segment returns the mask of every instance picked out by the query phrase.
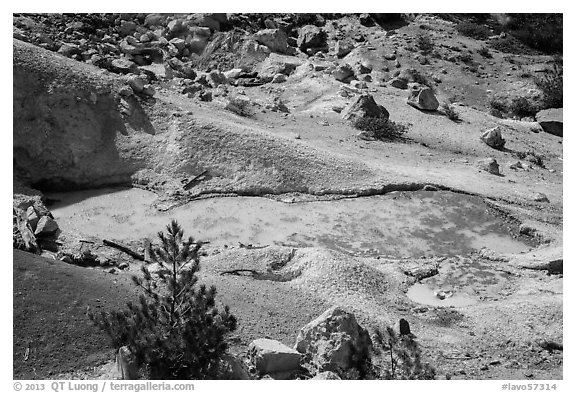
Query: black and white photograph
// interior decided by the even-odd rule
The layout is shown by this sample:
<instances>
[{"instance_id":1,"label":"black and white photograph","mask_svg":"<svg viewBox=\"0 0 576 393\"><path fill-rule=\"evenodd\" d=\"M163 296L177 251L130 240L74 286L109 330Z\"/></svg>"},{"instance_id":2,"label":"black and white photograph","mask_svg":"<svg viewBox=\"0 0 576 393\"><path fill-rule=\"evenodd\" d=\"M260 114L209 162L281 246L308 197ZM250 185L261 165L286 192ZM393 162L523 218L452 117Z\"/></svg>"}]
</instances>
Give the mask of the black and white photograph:
<instances>
[{"instance_id":1,"label":"black and white photograph","mask_svg":"<svg viewBox=\"0 0 576 393\"><path fill-rule=\"evenodd\" d=\"M13 12L12 104L13 260L11 277L12 321L12 383L13 391L207 390L198 380L251 380L248 385L224 385L247 391L298 380L290 389L330 389L342 380L354 380L383 392L390 380L443 380L441 387L465 381L503 381L484 391L529 390L558 391L571 371L564 370L563 227L563 14L551 3L549 12L423 13L235 12L177 13L163 12ZM128 9L154 11L154 5L133 3ZM196 10L192 3L173 8L178 11ZM305 380L326 380L322 386Z\"/></svg>"}]
</instances>

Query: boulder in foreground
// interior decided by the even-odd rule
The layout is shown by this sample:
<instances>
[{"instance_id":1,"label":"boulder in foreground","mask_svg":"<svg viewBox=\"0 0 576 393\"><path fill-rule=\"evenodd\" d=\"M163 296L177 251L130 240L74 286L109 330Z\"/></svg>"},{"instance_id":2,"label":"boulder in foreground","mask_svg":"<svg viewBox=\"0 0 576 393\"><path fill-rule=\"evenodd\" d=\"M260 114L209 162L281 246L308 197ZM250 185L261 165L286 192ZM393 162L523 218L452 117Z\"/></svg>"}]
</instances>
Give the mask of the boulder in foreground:
<instances>
[{"instance_id":1,"label":"boulder in foreground","mask_svg":"<svg viewBox=\"0 0 576 393\"><path fill-rule=\"evenodd\" d=\"M536 118L537 121L545 132L558 136L563 137L563 108L558 108L552 109L543 110L537 113Z\"/></svg>"}]
</instances>

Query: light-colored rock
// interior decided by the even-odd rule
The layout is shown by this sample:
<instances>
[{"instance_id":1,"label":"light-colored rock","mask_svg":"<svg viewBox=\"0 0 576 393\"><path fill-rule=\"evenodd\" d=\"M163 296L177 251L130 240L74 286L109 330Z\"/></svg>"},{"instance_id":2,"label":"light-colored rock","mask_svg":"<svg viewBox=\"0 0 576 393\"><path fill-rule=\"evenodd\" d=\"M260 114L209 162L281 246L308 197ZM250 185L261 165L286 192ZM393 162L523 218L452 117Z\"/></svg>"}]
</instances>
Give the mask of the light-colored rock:
<instances>
[{"instance_id":1,"label":"light-colored rock","mask_svg":"<svg viewBox=\"0 0 576 393\"><path fill-rule=\"evenodd\" d=\"M538 112L536 116L536 120L540 125L545 132L558 136L563 137L563 108L559 108L555 109L549 109Z\"/></svg>"},{"instance_id":2,"label":"light-colored rock","mask_svg":"<svg viewBox=\"0 0 576 393\"><path fill-rule=\"evenodd\" d=\"M299 59L273 53L263 61L258 70L258 75L261 80L266 83L272 81L277 74L283 74L287 76L291 75L297 67L301 65L302 61Z\"/></svg>"},{"instance_id":3,"label":"light-colored rock","mask_svg":"<svg viewBox=\"0 0 576 393\"><path fill-rule=\"evenodd\" d=\"M51 236L55 234L59 229L59 227L55 220L48 216L42 216L39 220L36 227L34 234L36 237L47 236Z\"/></svg>"},{"instance_id":4,"label":"light-colored rock","mask_svg":"<svg viewBox=\"0 0 576 393\"><path fill-rule=\"evenodd\" d=\"M499 165L498 165L497 161L493 158L485 158L487 159L482 159L477 161L476 164L477 167L482 170L490 173L496 175L500 175Z\"/></svg>"},{"instance_id":5,"label":"light-colored rock","mask_svg":"<svg viewBox=\"0 0 576 393\"><path fill-rule=\"evenodd\" d=\"M421 85L414 85L411 90L407 102L410 105L420 110L433 111L439 107L439 103L433 92L431 88Z\"/></svg>"},{"instance_id":6,"label":"light-colored rock","mask_svg":"<svg viewBox=\"0 0 576 393\"><path fill-rule=\"evenodd\" d=\"M276 74L272 80L272 83L282 83L286 81L287 79L286 75L282 74Z\"/></svg>"},{"instance_id":7,"label":"light-colored rock","mask_svg":"<svg viewBox=\"0 0 576 393\"><path fill-rule=\"evenodd\" d=\"M345 56L351 52L355 47L354 43L350 40L348 39L344 39L342 40L338 40L336 43L334 51L335 51L337 58L341 58Z\"/></svg>"},{"instance_id":8,"label":"light-colored rock","mask_svg":"<svg viewBox=\"0 0 576 393\"><path fill-rule=\"evenodd\" d=\"M342 118L346 120L354 121L361 118L374 117L378 117L389 118L389 113L385 107L376 103L372 95L365 93L360 95L342 111Z\"/></svg>"},{"instance_id":9,"label":"light-colored rock","mask_svg":"<svg viewBox=\"0 0 576 393\"><path fill-rule=\"evenodd\" d=\"M297 351L285 345L278 341L269 339L257 339L250 344L248 350L250 360L260 374L295 371L300 367L301 354Z\"/></svg>"},{"instance_id":10,"label":"light-colored rock","mask_svg":"<svg viewBox=\"0 0 576 393\"><path fill-rule=\"evenodd\" d=\"M341 82L347 82L354 76L354 72L353 67L346 63L340 65L332 72L332 76L337 80Z\"/></svg>"},{"instance_id":11,"label":"light-colored rock","mask_svg":"<svg viewBox=\"0 0 576 393\"><path fill-rule=\"evenodd\" d=\"M353 367L355 363L352 358L353 353L358 362L368 357L372 346L370 337L367 331L358 324L354 315L336 306L329 309L317 318L309 323L300 330L296 342L295 349L303 355L303 361L320 371L329 371L338 372L342 370L347 370Z\"/></svg>"},{"instance_id":12,"label":"light-colored rock","mask_svg":"<svg viewBox=\"0 0 576 393\"><path fill-rule=\"evenodd\" d=\"M147 82L144 78L135 75L131 75L128 79L127 81L128 85L132 88L134 92L138 93L142 93Z\"/></svg>"},{"instance_id":13,"label":"light-colored rock","mask_svg":"<svg viewBox=\"0 0 576 393\"><path fill-rule=\"evenodd\" d=\"M265 29L259 31L254 35L254 39L259 43L266 46L274 52L282 53L286 53L288 47L287 40L287 36L285 32L279 29Z\"/></svg>"},{"instance_id":14,"label":"light-colored rock","mask_svg":"<svg viewBox=\"0 0 576 393\"><path fill-rule=\"evenodd\" d=\"M495 149L500 150L504 147L505 141L502 136L502 131L500 127L495 127L485 131L480 137L481 140L489 146Z\"/></svg>"},{"instance_id":15,"label":"light-colored rock","mask_svg":"<svg viewBox=\"0 0 576 393\"><path fill-rule=\"evenodd\" d=\"M128 73L138 74L139 72L138 66L132 61L125 58L118 58L111 61L111 71L122 74L130 74Z\"/></svg>"},{"instance_id":16,"label":"light-colored rock","mask_svg":"<svg viewBox=\"0 0 576 393\"><path fill-rule=\"evenodd\" d=\"M117 356L116 354L117 379L126 380L133 380L138 379L138 374L137 369L134 362L133 356L131 352L127 346L122 346L118 351Z\"/></svg>"}]
</instances>

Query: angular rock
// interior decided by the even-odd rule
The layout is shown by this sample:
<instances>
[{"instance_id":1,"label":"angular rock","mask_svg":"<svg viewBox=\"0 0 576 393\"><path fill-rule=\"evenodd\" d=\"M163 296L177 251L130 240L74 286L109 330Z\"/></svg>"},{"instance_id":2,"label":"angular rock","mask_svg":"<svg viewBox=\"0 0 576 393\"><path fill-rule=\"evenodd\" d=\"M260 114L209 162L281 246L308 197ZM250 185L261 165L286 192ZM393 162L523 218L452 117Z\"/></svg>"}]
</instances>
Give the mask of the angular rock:
<instances>
[{"instance_id":1,"label":"angular rock","mask_svg":"<svg viewBox=\"0 0 576 393\"><path fill-rule=\"evenodd\" d=\"M269 339L257 339L250 344L248 350L249 357L252 363L260 374L296 371L300 366L301 353L285 345L278 341Z\"/></svg>"},{"instance_id":2,"label":"angular rock","mask_svg":"<svg viewBox=\"0 0 576 393\"><path fill-rule=\"evenodd\" d=\"M228 82L226 77L222 72L215 70L210 72L207 75L207 80L209 85L213 87L216 87L222 84L227 84Z\"/></svg>"},{"instance_id":3,"label":"angular rock","mask_svg":"<svg viewBox=\"0 0 576 393\"><path fill-rule=\"evenodd\" d=\"M148 14L145 18L144 25L147 26L165 26L167 17L166 15L159 14L155 13L157 14Z\"/></svg>"},{"instance_id":4,"label":"angular rock","mask_svg":"<svg viewBox=\"0 0 576 393\"><path fill-rule=\"evenodd\" d=\"M122 346L118 351L116 358L117 373L117 378L123 380L133 380L138 379L138 373L136 363L133 355L127 346Z\"/></svg>"},{"instance_id":5,"label":"angular rock","mask_svg":"<svg viewBox=\"0 0 576 393\"><path fill-rule=\"evenodd\" d=\"M363 15L362 13L359 17L360 24L367 27L371 27L375 25L375 23L370 14L364 13Z\"/></svg>"},{"instance_id":6,"label":"angular rock","mask_svg":"<svg viewBox=\"0 0 576 393\"><path fill-rule=\"evenodd\" d=\"M145 84L142 90L142 94L146 95L151 97L155 95L155 89L149 84Z\"/></svg>"},{"instance_id":7,"label":"angular rock","mask_svg":"<svg viewBox=\"0 0 576 393\"><path fill-rule=\"evenodd\" d=\"M272 81L274 77L278 74L283 74L287 76L291 75L294 71L302 62L300 60L286 56L275 54L270 54L261 64L258 71L258 75L261 80L266 83Z\"/></svg>"},{"instance_id":8,"label":"angular rock","mask_svg":"<svg viewBox=\"0 0 576 393\"><path fill-rule=\"evenodd\" d=\"M339 40L336 42L335 49L336 57L341 58L345 56L351 52L355 47L355 44L351 41L347 39L343 39L345 40Z\"/></svg>"},{"instance_id":9,"label":"angular rock","mask_svg":"<svg viewBox=\"0 0 576 393\"><path fill-rule=\"evenodd\" d=\"M340 65L332 72L332 76L337 80L341 82L348 82L350 78L354 77L354 72L353 67L346 63Z\"/></svg>"},{"instance_id":10,"label":"angular rock","mask_svg":"<svg viewBox=\"0 0 576 393\"><path fill-rule=\"evenodd\" d=\"M476 166L480 169L488 172L495 175L500 175L499 166L497 162L494 158L487 158L485 159L481 159L476 162Z\"/></svg>"},{"instance_id":11,"label":"angular rock","mask_svg":"<svg viewBox=\"0 0 576 393\"><path fill-rule=\"evenodd\" d=\"M268 47L268 48L274 52L282 53L286 53L288 46L287 40L287 36L285 32L279 29L265 29L256 33L254 37L257 42Z\"/></svg>"},{"instance_id":12,"label":"angular rock","mask_svg":"<svg viewBox=\"0 0 576 393\"><path fill-rule=\"evenodd\" d=\"M558 108L554 109L549 109L538 112L536 116L536 120L540 125L545 132L561 137L563 137L563 108Z\"/></svg>"},{"instance_id":13,"label":"angular rock","mask_svg":"<svg viewBox=\"0 0 576 393\"><path fill-rule=\"evenodd\" d=\"M81 52L81 50L79 46L75 44L67 43L63 43L59 49L58 48L58 53L59 53L67 57L70 57L74 55L82 53Z\"/></svg>"},{"instance_id":14,"label":"angular rock","mask_svg":"<svg viewBox=\"0 0 576 393\"><path fill-rule=\"evenodd\" d=\"M389 113L385 107L376 103L372 95L365 93L360 95L347 107L342 112L342 118L346 120L354 121L361 118L374 117L381 118L379 117L389 118Z\"/></svg>"},{"instance_id":15,"label":"angular rock","mask_svg":"<svg viewBox=\"0 0 576 393\"><path fill-rule=\"evenodd\" d=\"M433 111L439 107L439 103L434 94L431 88L421 85L416 85L411 88L410 94L407 101L408 104L420 110Z\"/></svg>"},{"instance_id":16,"label":"angular rock","mask_svg":"<svg viewBox=\"0 0 576 393\"><path fill-rule=\"evenodd\" d=\"M400 89L405 90L408 88L408 81L405 79L401 77L396 77L389 82L390 86Z\"/></svg>"},{"instance_id":17,"label":"angular rock","mask_svg":"<svg viewBox=\"0 0 576 393\"><path fill-rule=\"evenodd\" d=\"M297 43L298 48L305 53L309 49L325 49L326 45L326 33L321 29L313 25L306 25L301 28L299 32Z\"/></svg>"},{"instance_id":18,"label":"angular rock","mask_svg":"<svg viewBox=\"0 0 576 393\"><path fill-rule=\"evenodd\" d=\"M504 147L505 141L502 137L501 127L495 127L485 131L481 136L480 139L489 146L495 149L500 150Z\"/></svg>"},{"instance_id":19,"label":"angular rock","mask_svg":"<svg viewBox=\"0 0 576 393\"><path fill-rule=\"evenodd\" d=\"M139 76L133 75L132 75L127 79L127 84L132 88L135 93L141 93L144 89L144 88L147 83L147 81L143 78Z\"/></svg>"},{"instance_id":20,"label":"angular rock","mask_svg":"<svg viewBox=\"0 0 576 393\"><path fill-rule=\"evenodd\" d=\"M282 83L286 81L287 79L286 75L282 74L276 74L272 80L272 83Z\"/></svg>"},{"instance_id":21,"label":"angular rock","mask_svg":"<svg viewBox=\"0 0 576 393\"><path fill-rule=\"evenodd\" d=\"M44 236L46 237L55 235L59 228L59 227L55 220L48 216L44 216L39 219L34 234L36 237L40 237Z\"/></svg>"},{"instance_id":22,"label":"angular rock","mask_svg":"<svg viewBox=\"0 0 576 393\"><path fill-rule=\"evenodd\" d=\"M135 23L131 21L122 21L119 27L120 32L123 36L127 36L135 32L137 27L136 23Z\"/></svg>"},{"instance_id":23,"label":"angular rock","mask_svg":"<svg viewBox=\"0 0 576 393\"><path fill-rule=\"evenodd\" d=\"M32 230L35 230L40 219L40 217L38 213L34 207L30 206L26 211L26 219Z\"/></svg>"},{"instance_id":24,"label":"angular rock","mask_svg":"<svg viewBox=\"0 0 576 393\"><path fill-rule=\"evenodd\" d=\"M357 323L355 315L336 306L329 309L317 318L309 323L300 330L296 342L295 349L303 355L303 361L311 364L320 371L330 371L337 372L353 368L356 363L352 357L358 362L368 358L372 345L368 332Z\"/></svg>"},{"instance_id":25,"label":"angular rock","mask_svg":"<svg viewBox=\"0 0 576 393\"><path fill-rule=\"evenodd\" d=\"M131 73L134 74L138 74L139 72L138 66L133 62L125 58L118 58L113 60L110 64L110 71L121 74L127 74Z\"/></svg>"}]
</instances>

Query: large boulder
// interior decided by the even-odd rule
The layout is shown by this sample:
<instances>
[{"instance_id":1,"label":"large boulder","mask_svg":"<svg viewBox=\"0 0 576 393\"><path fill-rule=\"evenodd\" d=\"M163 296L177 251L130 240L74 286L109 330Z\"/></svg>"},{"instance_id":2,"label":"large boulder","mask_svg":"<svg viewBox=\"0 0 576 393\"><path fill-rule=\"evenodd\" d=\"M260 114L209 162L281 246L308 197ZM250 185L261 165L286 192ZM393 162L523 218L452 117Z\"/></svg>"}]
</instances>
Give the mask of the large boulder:
<instances>
[{"instance_id":1,"label":"large boulder","mask_svg":"<svg viewBox=\"0 0 576 393\"><path fill-rule=\"evenodd\" d=\"M279 373L295 371L300 367L301 354L297 351L285 345L278 341L270 339L256 339L249 345L248 352L250 360L260 374Z\"/></svg>"},{"instance_id":2,"label":"large boulder","mask_svg":"<svg viewBox=\"0 0 576 393\"><path fill-rule=\"evenodd\" d=\"M342 111L342 118L346 120L354 121L361 118L370 118L374 117L379 118L389 118L389 113L384 106L376 103L372 95L366 93L360 95Z\"/></svg>"},{"instance_id":3,"label":"large boulder","mask_svg":"<svg viewBox=\"0 0 576 393\"><path fill-rule=\"evenodd\" d=\"M287 37L286 33L279 29L265 29L258 32L254 35L254 39L259 43L266 46L274 52L282 53L286 53L288 48Z\"/></svg>"},{"instance_id":4,"label":"large boulder","mask_svg":"<svg viewBox=\"0 0 576 393\"><path fill-rule=\"evenodd\" d=\"M563 108L558 108L552 109L543 110L537 113L536 118L537 121L545 132L558 136L563 137Z\"/></svg>"},{"instance_id":5,"label":"large boulder","mask_svg":"<svg viewBox=\"0 0 576 393\"><path fill-rule=\"evenodd\" d=\"M330 308L317 318L309 323L300 330L296 342L295 349L303 355L303 361L319 372L328 371L338 372L354 368L359 363L368 358L372 345L368 332L357 323L355 316L339 307L335 306Z\"/></svg>"},{"instance_id":6,"label":"large boulder","mask_svg":"<svg viewBox=\"0 0 576 393\"><path fill-rule=\"evenodd\" d=\"M326 41L326 33L320 28L316 26L312 25L306 25L301 28L298 35L297 44L299 49L304 52L308 49L325 49L327 44Z\"/></svg>"},{"instance_id":7,"label":"large boulder","mask_svg":"<svg viewBox=\"0 0 576 393\"><path fill-rule=\"evenodd\" d=\"M47 237L55 235L59 231L59 227L55 220L49 216L42 216L37 223L36 228L34 234L37 237Z\"/></svg>"},{"instance_id":8,"label":"large boulder","mask_svg":"<svg viewBox=\"0 0 576 393\"><path fill-rule=\"evenodd\" d=\"M426 86L417 84L417 85L412 86L407 102L410 105L418 109L428 111L434 111L439 107L439 103L432 90L432 89Z\"/></svg>"},{"instance_id":9,"label":"large boulder","mask_svg":"<svg viewBox=\"0 0 576 393\"><path fill-rule=\"evenodd\" d=\"M485 131L481 136L480 139L489 146L495 149L500 150L504 147L505 141L502 136L502 132L500 127L495 127Z\"/></svg>"},{"instance_id":10,"label":"large boulder","mask_svg":"<svg viewBox=\"0 0 576 393\"><path fill-rule=\"evenodd\" d=\"M345 56L351 52L355 47L354 43L351 40L347 39L342 39L344 40L339 40L336 42L334 50L338 58L341 58Z\"/></svg>"},{"instance_id":11,"label":"large boulder","mask_svg":"<svg viewBox=\"0 0 576 393\"><path fill-rule=\"evenodd\" d=\"M292 74L298 66L302 64L302 61L293 57L275 54L272 54L264 60L259 67L258 71L258 75L261 80L266 83L272 81L276 75L281 74L288 76Z\"/></svg>"}]
</instances>

